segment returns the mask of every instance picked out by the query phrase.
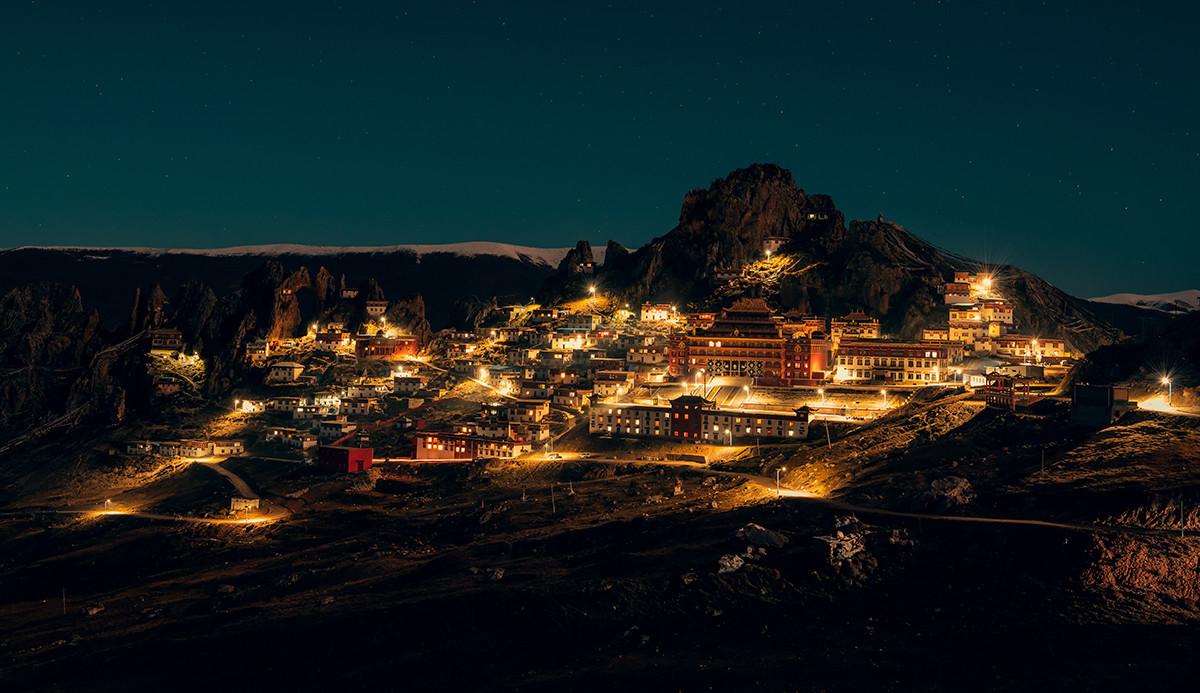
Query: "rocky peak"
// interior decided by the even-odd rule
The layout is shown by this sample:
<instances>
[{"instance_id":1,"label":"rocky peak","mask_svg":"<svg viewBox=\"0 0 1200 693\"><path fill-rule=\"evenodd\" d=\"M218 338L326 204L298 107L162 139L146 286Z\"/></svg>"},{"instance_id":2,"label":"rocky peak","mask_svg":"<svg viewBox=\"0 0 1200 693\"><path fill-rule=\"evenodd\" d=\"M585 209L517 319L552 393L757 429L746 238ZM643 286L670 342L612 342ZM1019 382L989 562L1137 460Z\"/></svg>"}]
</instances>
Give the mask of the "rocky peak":
<instances>
[{"instance_id":1,"label":"rocky peak","mask_svg":"<svg viewBox=\"0 0 1200 693\"><path fill-rule=\"evenodd\" d=\"M558 274L562 277L569 278L581 275L589 275L593 273L595 268L594 256L589 240L579 240L574 248L568 252L561 262L558 268Z\"/></svg>"},{"instance_id":2,"label":"rocky peak","mask_svg":"<svg viewBox=\"0 0 1200 693\"><path fill-rule=\"evenodd\" d=\"M616 240L609 240L606 245L604 266L608 267L610 263L614 264L619 264L632 252Z\"/></svg>"},{"instance_id":3,"label":"rocky peak","mask_svg":"<svg viewBox=\"0 0 1200 693\"><path fill-rule=\"evenodd\" d=\"M130 335L146 329L152 329L161 326L165 318L165 309L168 303L167 297L159 284L155 283L145 289L139 288L135 290L134 306L131 313L129 329Z\"/></svg>"}]
</instances>

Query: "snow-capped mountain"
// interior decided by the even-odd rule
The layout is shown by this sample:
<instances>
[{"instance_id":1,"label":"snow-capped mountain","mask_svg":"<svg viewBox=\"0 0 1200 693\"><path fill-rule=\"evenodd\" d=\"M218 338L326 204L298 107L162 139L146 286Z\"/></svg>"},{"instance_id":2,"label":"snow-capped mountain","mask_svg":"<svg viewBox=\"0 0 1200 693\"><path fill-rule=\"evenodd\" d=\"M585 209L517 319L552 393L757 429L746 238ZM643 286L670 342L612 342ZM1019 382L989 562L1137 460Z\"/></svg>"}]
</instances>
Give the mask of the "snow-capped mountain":
<instances>
[{"instance_id":1,"label":"snow-capped mountain","mask_svg":"<svg viewBox=\"0 0 1200 693\"><path fill-rule=\"evenodd\" d=\"M1156 310L1169 313L1183 313L1191 311L1200 310L1200 289L1190 289L1171 293L1153 294L1119 293L1090 299L1093 301L1112 304L1121 304Z\"/></svg>"},{"instance_id":2,"label":"snow-capped mountain","mask_svg":"<svg viewBox=\"0 0 1200 693\"><path fill-rule=\"evenodd\" d=\"M87 258L94 260L105 259L104 253L116 252L158 256L165 255L194 255L214 257L257 256L297 256L314 257L340 255L381 254L400 252L411 252L419 256L441 253L470 257L475 256L496 256L556 267L569 252L570 248L542 248L483 241L437 244L405 244L386 246L335 246L292 244L272 244L206 248L103 247L75 246L26 246L10 250L52 250L88 253ZM602 262L604 250L603 245L595 251L597 262Z\"/></svg>"}]
</instances>

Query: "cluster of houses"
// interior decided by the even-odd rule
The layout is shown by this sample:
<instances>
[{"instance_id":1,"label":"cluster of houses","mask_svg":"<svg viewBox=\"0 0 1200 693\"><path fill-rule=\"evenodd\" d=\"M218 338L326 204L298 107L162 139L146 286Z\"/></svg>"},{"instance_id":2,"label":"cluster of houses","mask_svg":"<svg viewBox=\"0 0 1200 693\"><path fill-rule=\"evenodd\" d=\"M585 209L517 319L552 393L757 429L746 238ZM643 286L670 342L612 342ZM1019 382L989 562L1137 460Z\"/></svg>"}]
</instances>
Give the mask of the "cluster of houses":
<instances>
[{"instance_id":1,"label":"cluster of houses","mask_svg":"<svg viewBox=\"0 0 1200 693\"><path fill-rule=\"evenodd\" d=\"M1015 330L1014 306L1000 294L996 279L990 274L959 271L943 286L943 295L948 314L948 324L924 330L925 340L960 343L968 352L1029 360L1040 364L1045 359L1061 359L1073 356L1063 339L1022 334Z\"/></svg>"},{"instance_id":2,"label":"cluster of houses","mask_svg":"<svg viewBox=\"0 0 1200 693\"><path fill-rule=\"evenodd\" d=\"M244 454L244 443L239 440L224 440L186 439L167 441L129 441L126 446L126 453L132 455L158 455L168 457L179 457L195 459L213 457L226 457Z\"/></svg>"},{"instance_id":3,"label":"cluster of houses","mask_svg":"<svg viewBox=\"0 0 1200 693\"><path fill-rule=\"evenodd\" d=\"M508 459L519 457L549 442L552 434L549 423L550 403L546 400L506 400L484 405L475 419L436 428L420 430L415 433L415 458L437 460L471 459L481 457Z\"/></svg>"}]
</instances>

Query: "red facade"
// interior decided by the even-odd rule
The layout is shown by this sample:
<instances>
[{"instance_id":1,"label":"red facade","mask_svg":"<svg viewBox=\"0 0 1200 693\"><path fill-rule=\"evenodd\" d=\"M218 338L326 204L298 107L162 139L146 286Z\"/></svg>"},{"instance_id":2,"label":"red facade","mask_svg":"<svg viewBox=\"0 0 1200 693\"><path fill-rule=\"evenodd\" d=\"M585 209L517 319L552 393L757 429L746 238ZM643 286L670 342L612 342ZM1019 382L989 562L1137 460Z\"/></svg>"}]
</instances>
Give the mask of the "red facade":
<instances>
[{"instance_id":1,"label":"red facade","mask_svg":"<svg viewBox=\"0 0 1200 693\"><path fill-rule=\"evenodd\" d=\"M328 445L319 447L318 456L318 465L325 470L338 473L362 473L371 468L373 459L373 448Z\"/></svg>"}]
</instances>

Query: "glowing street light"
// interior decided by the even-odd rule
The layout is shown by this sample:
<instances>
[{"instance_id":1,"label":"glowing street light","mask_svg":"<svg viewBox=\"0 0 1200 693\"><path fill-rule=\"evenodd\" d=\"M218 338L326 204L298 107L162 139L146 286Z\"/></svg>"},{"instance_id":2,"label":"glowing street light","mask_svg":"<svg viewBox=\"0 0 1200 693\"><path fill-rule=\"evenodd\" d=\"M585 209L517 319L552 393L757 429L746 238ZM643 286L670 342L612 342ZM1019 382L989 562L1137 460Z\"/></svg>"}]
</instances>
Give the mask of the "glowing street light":
<instances>
[{"instance_id":1,"label":"glowing street light","mask_svg":"<svg viewBox=\"0 0 1200 693\"><path fill-rule=\"evenodd\" d=\"M1168 406L1173 406L1173 384L1171 380L1168 376L1161 376L1160 383L1168 388Z\"/></svg>"},{"instance_id":2,"label":"glowing street light","mask_svg":"<svg viewBox=\"0 0 1200 693\"><path fill-rule=\"evenodd\" d=\"M777 497L782 495L781 491L780 476L781 472L786 472L787 468L785 467L781 467L776 469L776 483Z\"/></svg>"},{"instance_id":3,"label":"glowing street light","mask_svg":"<svg viewBox=\"0 0 1200 693\"><path fill-rule=\"evenodd\" d=\"M989 276L984 276L981 281L982 287L986 290L991 290L993 283L993 279Z\"/></svg>"},{"instance_id":4,"label":"glowing street light","mask_svg":"<svg viewBox=\"0 0 1200 693\"><path fill-rule=\"evenodd\" d=\"M881 389L880 391L882 403L885 409L887 406L887 389Z\"/></svg>"},{"instance_id":5,"label":"glowing street light","mask_svg":"<svg viewBox=\"0 0 1200 693\"><path fill-rule=\"evenodd\" d=\"M823 388L818 388L817 392L820 397L820 400L822 404L825 402L825 392Z\"/></svg>"}]
</instances>

